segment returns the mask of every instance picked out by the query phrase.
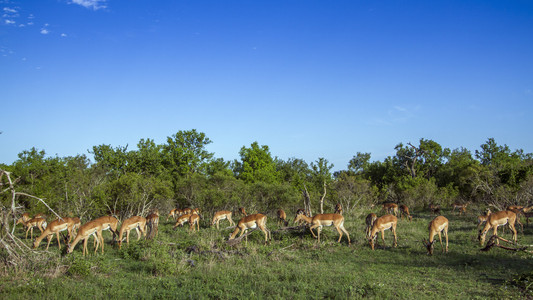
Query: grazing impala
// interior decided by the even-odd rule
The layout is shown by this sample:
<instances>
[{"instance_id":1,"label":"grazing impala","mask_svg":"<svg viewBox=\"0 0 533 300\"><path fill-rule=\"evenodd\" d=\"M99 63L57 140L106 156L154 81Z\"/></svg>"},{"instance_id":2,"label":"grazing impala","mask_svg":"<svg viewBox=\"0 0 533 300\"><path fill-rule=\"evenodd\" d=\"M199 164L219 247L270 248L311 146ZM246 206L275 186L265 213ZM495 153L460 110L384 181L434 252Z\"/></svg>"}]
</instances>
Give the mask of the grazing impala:
<instances>
[{"instance_id":1,"label":"grazing impala","mask_svg":"<svg viewBox=\"0 0 533 300\"><path fill-rule=\"evenodd\" d=\"M371 213L369 214L368 214L365 220L366 226L365 230L365 234L368 240L370 237L371 230L373 226L373 225L377 218L377 216L375 213Z\"/></svg>"},{"instance_id":2,"label":"grazing impala","mask_svg":"<svg viewBox=\"0 0 533 300\"><path fill-rule=\"evenodd\" d=\"M381 232L381 235L383 243L385 246L384 231L390 229L391 229L394 237L393 247L397 247L397 238L396 231L397 221L397 217L389 214L390 215L385 215L376 219L372 228L369 239L369 242L372 250L374 250L374 247L378 232Z\"/></svg>"},{"instance_id":3,"label":"grazing impala","mask_svg":"<svg viewBox=\"0 0 533 300\"><path fill-rule=\"evenodd\" d=\"M24 224L24 222L26 222L30 220L31 218L29 213L23 213L21 217L17 220L16 225L21 224L25 225Z\"/></svg>"},{"instance_id":4,"label":"grazing impala","mask_svg":"<svg viewBox=\"0 0 533 300\"><path fill-rule=\"evenodd\" d=\"M298 225L302 224L300 223L305 223L311 226L312 218L307 216L304 214L297 214L293 222L294 223Z\"/></svg>"},{"instance_id":5,"label":"grazing impala","mask_svg":"<svg viewBox=\"0 0 533 300\"><path fill-rule=\"evenodd\" d=\"M278 222L278 226L280 226L280 224L285 224L283 225L287 226L286 215L285 211L282 209L278 209L277 212Z\"/></svg>"},{"instance_id":6,"label":"grazing impala","mask_svg":"<svg viewBox=\"0 0 533 300\"><path fill-rule=\"evenodd\" d=\"M177 221L173 227L173 229L175 229L179 226L184 226L185 223L189 222L189 220L191 216L191 214L184 214L179 217L178 217Z\"/></svg>"},{"instance_id":7,"label":"grazing impala","mask_svg":"<svg viewBox=\"0 0 533 300\"><path fill-rule=\"evenodd\" d=\"M254 229L258 227L265 235L265 243L267 243L270 237L270 231L266 227L266 223L267 217L262 214L253 214L244 217L239 221L233 233L230 235L229 240L233 240L240 231L239 237L243 235L248 229ZM246 238L246 244L247 242L247 235Z\"/></svg>"},{"instance_id":8,"label":"grazing impala","mask_svg":"<svg viewBox=\"0 0 533 300\"><path fill-rule=\"evenodd\" d=\"M343 211L342 205L339 203L338 202L335 206L335 210L334 212L335 214L339 214L342 215Z\"/></svg>"},{"instance_id":9,"label":"grazing impala","mask_svg":"<svg viewBox=\"0 0 533 300\"><path fill-rule=\"evenodd\" d=\"M24 219L22 218L17 221L17 225L20 221L26 228L26 240L28 232L31 232L30 238L33 239L33 228L36 227L40 230L41 234L42 234L47 225L46 219L38 217L37 218L33 218L26 221L22 220Z\"/></svg>"},{"instance_id":10,"label":"grazing impala","mask_svg":"<svg viewBox=\"0 0 533 300\"><path fill-rule=\"evenodd\" d=\"M198 214L194 213L195 214L191 214L189 218L189 222L190 226L189 225L189 230L195 231L195 224L197 227L198 232L199 230L199 222L200 216Z\"/></svg>"},{"instance_id":11,"label":"grazing impala","mask_svg":"<svg viewBox=\"0 0 533 300\"><path fill-rule=\"evenodd\" d=\"M219 211L215 213L213 218L212 221L212 225L216 225L217 231L219 228L219 222L222 220L226 219L229 221L230 225L230 226L234 226L235 224L232 219L232 213L231 211L223 210L224 211Z\"/></svg>"},{"instance_id":12,"label":"grazing impala","mask_svg":"<svg viewBox=\"0 0 533 300\"><path fill-rule=\"evenodd\" d=\"M120 229L118 242L119 248L120 249L122 244L123 236L124 232L126 232L126 241L128 245L129 243L129 239L130 231L134 229L137 231L138 241L144 233L145 232L146 224L146 218L139 216L133 216L123 222L121 227Z\"/></svg>"},{"instance_id":13,"label":"grazing impala","mask_svg":"<svg viewBox=\"0 0 533 300\"><path fill-rule=\"evenodd\" d=\"M441 247L443 252L448 252L448 229L449 223L448 219L443 216L438 216L432 220L429 224L428 228L429 232L429 241L425 240L425 238L423 242L427 249L429 255L433 254L434 245L435 241L434 238L436 234L438 234ZM446 247L443 246L441 232L443 232L446 239Z\"/></svg>"},{"instance_id":14,"label":"grazing impala","mask_svg":"<svg viewBox=\"0 0 533 300\"><path fill-rule=\"evenodd\" d=\"M412 217L409 212L409 208L406 205L402 204L399 206L401 219L403 219L404 215L410 222L412 219Z\"/></svg>"},{"instance_id":15,"label":"grazing impala","mask_svg":"<svg viewBox=\"0 0 533 300\"><path fill-rule=\"evenodd\" d=\"M73 228L76 222L73 218L66 217L61 219L57 219L49 223L44 232L34 241L33 248L37 248L42 240L46 237L48 239L48 243L46 249L48 250L51 241L55 233L58 241L58 247L61 248L60 239L59 233L66 230L68 231L68 235L71 236Z\"/></svg>"},{"instance_id":16,"label":"grazing impala","mask_svg":"<svg viewBox=\"0 0 533 300\"><path fill-rule=\"evenodd\" d=\"M385 212L389 214L393 214L395 216L399 215L398 214L398 205L394 203L384 203L382 208Z\"/></svg>"},{"instance_id":17,"label":"grazing impala","mask_svg":"<svg viewBox=\"0 0 533 300\"><path fill-rule=\"evenodd\" d=\"M484 244L486 234L492 227L493 231L493 235L497 235L497 228L507 224L513 233L513 239L516 244L517 240L517 233L515 227L516 217L517 217L515 213L511 211L498 211L500 212L491 213L483 229L479 231L478 239L481 246ZM499 240L495 241L498 243Z\"/></svg>"},{"instance_id":18,"label":"grazing impala","mask_svg":"<svg viewBox=\"0 0 533 300\"><path fill-rule=\"evenodd\" d=\"M478 230L480 229L481 225L487 221L491 213L491 210L489 209L487 209L485 215L479 215L477 219L478 220L478 224L477 226Z\"/></svg>"},{"instance_id":19,"label":"grazing impala","mask_svg":"<svg viewBox=\"0 0 533 300\"><path fill-rule=\"evenodd\" d=\"M83 240L83 257L88 252L87 247L87 243L90 236L95 236L96 245L95 248L95 254L100 244L102 251L101 249L103 255L104 251L104 243L102 233L104 226L109 227L110 224L104 223L104 219L100 218L84 224L80 227L77 235L72 243L68 245L67 254L72 253L77 243Z\"/></svg>"},{"instance_id":20,"label":"grazing impala","mask_svg":"<svg viewBox=\"0 0 533 300\"><path fill-rule=\"evenodd\" d=\"M318 243L320 243L320 236L321 230L323 226L331 226L333 225L338 232L339 236L338 242L340 243L344 232L347 236L348 240L348 244L351 244L351 242L349 234L344 227L344 216L337 214L317 214L311 218L311 227L309 228L313 236L313 237L317 238ZM317 229L318 236L313 231L314 228L318 228ZM298 215L298 217L303 218L303 215Z\"/></svg>"}]
</instances>

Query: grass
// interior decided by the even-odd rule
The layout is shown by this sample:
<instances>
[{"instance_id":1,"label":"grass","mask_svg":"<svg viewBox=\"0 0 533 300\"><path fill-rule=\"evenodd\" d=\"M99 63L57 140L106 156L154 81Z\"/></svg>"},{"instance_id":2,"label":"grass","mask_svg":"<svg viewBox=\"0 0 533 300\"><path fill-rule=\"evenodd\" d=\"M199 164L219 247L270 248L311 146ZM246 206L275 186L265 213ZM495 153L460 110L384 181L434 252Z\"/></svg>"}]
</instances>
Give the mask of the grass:
<instances>
[{"instance_id":1,"label":"grass","mask_svg":"<svg viewBox=\"0 0 533 300\"><path fill-rule=\"evenodd\" d=\"M57 244L51 245L47 260L23 271L6 271L0 283L0 299L55 298L129 298L133 296L140 299L169 298L191 298L195 299L218 298L312 299L323 298L410 298L421 299L430 297L467 299L506 298L532 298L533 255L522 252L513 252L495 248L488 252L480 252L474 215L459 216L445 211L450 223L450 252L444 255L437 241L434 256L428 256L421 240L427 236L427 224L433 216L423 213L416 214L412 222L398 221L398 247L393 249L391 231L386 231L386 246L381 245L373 252L364 238L364 218L346 216L345 226L353 241L349 247L344 237L341 244L336 243L337 233L333 228L324 228L319 246L308 231L272 233L273 241L268 245L263 245L263 233L255 232L248 237L248 243L230 247L224 243L230 232L225 222L219 231L204 224L200 232L190 234L186 228L171 229L173 224L164 222L162 218L158 237L154 241L130 239L130 244L119 249L109 246L110 236L106 234L105 254L92 254L83 258L80 246L70 256L57 249ZM533 226L525 227L524 234L519 233L519 244L533 245ZM277 227L272 217L268 225L273 232ZM510 237L508 229L505 236Z\"/></svg>"}]
</instances>

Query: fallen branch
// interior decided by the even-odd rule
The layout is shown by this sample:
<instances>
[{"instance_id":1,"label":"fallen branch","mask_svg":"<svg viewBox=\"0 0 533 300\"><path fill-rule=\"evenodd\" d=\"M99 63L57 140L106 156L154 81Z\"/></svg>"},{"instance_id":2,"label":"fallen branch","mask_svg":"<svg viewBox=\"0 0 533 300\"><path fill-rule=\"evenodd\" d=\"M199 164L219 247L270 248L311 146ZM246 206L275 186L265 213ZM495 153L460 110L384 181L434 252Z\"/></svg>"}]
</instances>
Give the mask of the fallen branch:
<instances>
[{"instance_id":1,"label":"fallen branch","mask_svg":"<svg viewBox=\"0 0 533 300\"><path fill-rule=\"evenodd\" d=\"M230 240L226 241L227 245L232 246L233 246L241 242L243 238L245 238L252 233L258 229L256 228L238 237L233 239L228 239Z\"/></svg>"},{"instance_id":2,"label":"fallen branch","mask_svg":"<svg viewBox=\"0 0 533 300\"><path fill-rule=\"evenodd\" d=\"M533 253L533 250L529 250L529 247L532 247L533 245L527 246L518 247L516 248L503 246L498 244L497 241L501 240L502 241L511 244L513 244L513 242L506 239L500 237L496 235L492 235L490 239L489 239L485 248L479 250L482 251L486 252L488 251L494 247L496 247L511 251L515 251L516 252L521 251L531 253Z\"/></svg>"}]
</instances>

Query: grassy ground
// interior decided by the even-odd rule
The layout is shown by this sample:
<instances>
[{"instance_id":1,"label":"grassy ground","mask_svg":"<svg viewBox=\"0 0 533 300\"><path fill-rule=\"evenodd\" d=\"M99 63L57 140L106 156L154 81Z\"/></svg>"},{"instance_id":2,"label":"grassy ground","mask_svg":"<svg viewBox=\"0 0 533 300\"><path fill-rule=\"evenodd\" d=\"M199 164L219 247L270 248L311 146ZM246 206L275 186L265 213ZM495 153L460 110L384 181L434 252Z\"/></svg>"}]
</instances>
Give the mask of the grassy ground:
<instances>
[{"instance_id":1,"label":"grassy ground","mask_svg":"<svg viewBox=\"0 0 533 300\"><path fill-rule=\"evenodd\" d=\"M364 214L347 216L345 225L353 241L349 247L345 238L341 244L336 243L337 233L332 227L323 229L323 242L318 246L308 231L276 232L277 226L272 219L268 224L274 240L268 245L263 245L263 234L258 231L249 236L248 243L230 247L224 242L231 231L224 222L219 231L207 227L207 220L199 233L189 233L186 228L171 229L173 224L161 221L159 236L153 241L142 240L138 242L134 239L120 250L109 245L110 237L107 233L105 254L95 254L85 257L81 257L81 244L72 255L66 255L54 244L39 262L21 271L6 271L0 283L0 299L57 298L166 298L298 298L413 298L420 299L429 297L470 299L477 298L533 298L533 255L522 252L513 252L495 248L488 252L480 252L474 214L461 216L445 211L444 215L450 220L450 252L444 255L437 241L434 256L427 256L421 240L427 236L427 225L432 216L425 213L415 214L413 222L399 221L398 228L399 246L391 249L392 239L390 231L386 232L386 247L371 251L364 237ZM518 237L520 244L533 245L533 226L529 226ZM504 236L510 238L509 229Z\"/></svg>"}]
</instances>

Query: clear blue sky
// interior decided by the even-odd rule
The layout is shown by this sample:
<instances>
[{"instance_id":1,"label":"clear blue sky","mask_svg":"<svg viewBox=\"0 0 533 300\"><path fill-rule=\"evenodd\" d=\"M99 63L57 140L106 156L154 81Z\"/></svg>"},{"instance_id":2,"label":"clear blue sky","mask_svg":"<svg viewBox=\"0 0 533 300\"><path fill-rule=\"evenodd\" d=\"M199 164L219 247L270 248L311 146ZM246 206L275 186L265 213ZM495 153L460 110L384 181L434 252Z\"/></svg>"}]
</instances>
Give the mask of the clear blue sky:
<instances>
[{"instance_id":1,"label":"clear blue sky","mask_svg":"<svg viewBox=\"0 0 533 300\"><path fill-rule=\"evenodd\" d=\"M334 170L344 169L356 152L371 152L373 162L395 154L394 146L400 142L417 144L420 138L431 139L450 149L465 147L473 152L491 136L501 145L533 153L533 1L290 1L270 1L38 0L0 0L0 162L11 164L21 151L36 147L51 156L84 154L95 145L129 146L133 150L140 138L151 138L161 145L176 131L195 129L205 133L213 142L207 149L226 160L238 158L239 149L255 141L270 148L272 155L284 159L295 157L311 162L322 156L335 165Z\"/></svg>"}]
</instances>

